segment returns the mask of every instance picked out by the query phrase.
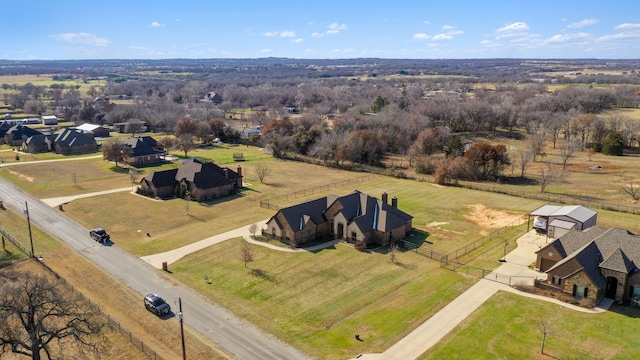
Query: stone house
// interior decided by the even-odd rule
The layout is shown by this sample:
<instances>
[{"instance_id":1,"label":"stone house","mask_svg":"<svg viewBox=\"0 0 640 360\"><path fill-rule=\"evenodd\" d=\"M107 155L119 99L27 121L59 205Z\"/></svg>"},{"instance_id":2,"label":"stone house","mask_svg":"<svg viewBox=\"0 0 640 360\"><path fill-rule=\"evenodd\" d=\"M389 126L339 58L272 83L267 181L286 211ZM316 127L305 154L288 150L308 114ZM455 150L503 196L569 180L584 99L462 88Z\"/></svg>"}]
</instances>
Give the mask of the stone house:
<instances>
[{"instance_id":1,"label":"stone house","mask_svg":"<svg viewBox=\"0 0 640 360\"><path fill-rule=\"evenodd\" d=\"M393 198L391 204L387 204L388 196L385 192L380 200L356 190L352 193L344 196L338 196L332 195L285 208L280 209L267 223L267 229L263 229L262 234L294 246L313 240L329 237L333 239L344 239L352 243L361 242L367 245L374 243L385 245L405 237L412 229L412 216L398 209L397 198Z\"/></svg>"},{"instance_id":2,"label":"stone house","mask_svg":"<svg viewBox=\"0 0 640 360\"><path fill-rule=\"evenodd\" d=\"M162 162L165 152L158 149L158 144L156 140L149 136L142 136L140 137L132 137L125 139L121 142L129 148L128 155L125 162L131 165L137 166Z\"/></svg>"},{"instance_id":3,"label":"stone house","mask_svg":"<svg viewBox=\"0 0 640 360\"><path fill-rule=\"evenodd\" d=\"M73 154L79 154L95 152L97 151L97 144L93 138L66 128L59 132L52 141L49 137L45 139L48 145L48 149L57 153L66 155Z\"/></svg>"},{"instance_id":4,"label":"stone house","mask_svg":"<svg viewBox=\"0 0 640 360\"><path fill-rule=\"evenodd\" d=\"M583 231L572 230L537 251L536 267L542 271L546 272L548 276L546 281L537 283L537 286L563 294L572 296L577 299L584 299L595 305L604 297L612 299L620 303L627 302L640 307L640 272L637 265L640 261L640 237L624 229L594 226Z\"/></svg>"},{"instance_id":5,"label":"stone house","mask_svg":"<svg viewBox=\"0 0 640 360\"><path fill-rule=\"evenodd\" d=\"M5 144L12 146L17 146L21 147L24 141L30 137L36 135L42 135L42 133L27 126L19 124L13 126L7 130L5 134L4 139Z\"/></svg>"},{"instance_id":6,"label":"stone house","mask_svg":"<svg viewBox=\"0 0 640 360\"><path fill-rule=\"evenodd\" d=\"M238 167L236 172L226 167L221 167L210 162L203 162L194 159L186 161L180 168L176 169L160 171L147 176L140 181L140 193L150 196L162 198L170 197L178 195L183 198L189 193L190 198L196 201L202 202L223 196L230 195L242 187L242 168ZM173 181L170 180L173 175Z\"/></svg>"}]
</instances>

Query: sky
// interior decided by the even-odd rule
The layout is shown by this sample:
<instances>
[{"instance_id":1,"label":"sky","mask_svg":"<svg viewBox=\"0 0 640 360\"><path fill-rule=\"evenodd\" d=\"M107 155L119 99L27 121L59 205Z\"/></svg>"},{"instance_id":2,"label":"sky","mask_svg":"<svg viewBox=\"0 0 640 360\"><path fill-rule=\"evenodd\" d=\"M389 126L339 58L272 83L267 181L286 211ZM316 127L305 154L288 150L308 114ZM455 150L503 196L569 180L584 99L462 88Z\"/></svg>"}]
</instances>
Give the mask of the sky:
<instances>
[{"instance_id":1,"label":"sky","mask_svg":"<svg viewBox=\"0 0 640 360\"><path fill-rule=\"evenodd\" d=\"M637 0L553 0L412 0L304 0L294 1L274 0L236 1L148 0L63 0L0 0L2 18L0 44L0 59L15 60L224 58L250 58L281 57L305 59L377 58L430 59L513 58L563 58L640 59L640 14Z\"/></svg>"}]
</instances>

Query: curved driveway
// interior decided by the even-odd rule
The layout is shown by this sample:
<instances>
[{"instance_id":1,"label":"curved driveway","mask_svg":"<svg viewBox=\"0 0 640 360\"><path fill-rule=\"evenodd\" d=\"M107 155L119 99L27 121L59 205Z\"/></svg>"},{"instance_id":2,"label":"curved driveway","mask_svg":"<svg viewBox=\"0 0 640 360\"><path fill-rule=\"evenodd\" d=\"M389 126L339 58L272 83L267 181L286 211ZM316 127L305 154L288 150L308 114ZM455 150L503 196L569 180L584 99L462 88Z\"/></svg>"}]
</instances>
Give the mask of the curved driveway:
<instances>
[{"instance_id":1,"label":"curved driveway","mask_svg":"<svg viewBox=\"0 0 640 360\"><path fill-rule=\"evenodd\" d=\"M141 295L154 291L160 293L170 302L177 301L178 297L182 299L184 323L229 352L237 359L259 360L308 359L309 357L272 336L261 331L251 324L238 318L227 310L208 301L191 289L177 282L141 260L131 255L117 246L103 246L91 240L86 229L78 223L55 211L48 205L34 198L16 187L5 179L0 178L0 198L6 206L18 212L23 212L27 200L31 222L46 232L62 241L89 260ZM48 257L48 263L56 260ZM35 249L36 255L39 249Z\"/></svg>"}]
</instances>

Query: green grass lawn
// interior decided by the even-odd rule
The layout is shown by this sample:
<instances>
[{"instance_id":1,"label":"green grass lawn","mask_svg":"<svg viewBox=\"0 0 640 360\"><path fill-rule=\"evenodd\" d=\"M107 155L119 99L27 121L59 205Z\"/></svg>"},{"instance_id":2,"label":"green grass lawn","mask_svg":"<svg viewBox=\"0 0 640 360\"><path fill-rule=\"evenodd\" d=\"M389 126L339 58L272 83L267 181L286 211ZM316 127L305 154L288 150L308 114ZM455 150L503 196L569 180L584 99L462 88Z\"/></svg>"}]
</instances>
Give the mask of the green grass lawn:
<instances>
[{"instance_id":1,"label":"green grass lawn","mask_svg":"<svg viewBox=\"0 0 640 360\"><path fill-rule=\"evenodd\" d=\"M342 244L314 253L292 253L280 252L253 245L256 260L245 267L240 258L241 239L232 239L188 256L170 266L173 276L235 313L318 359L345 359L363 352L382 352L428 318L471 285L475 280L440 268L438 263L411 252L398 252L397 263L392 263L388 254L379 252L359 252L349 245ZM365 340L361 343L353 338L357 332ZM205 275L209 277L211 284L204 282Z\"/></svg>"},{"instance_id":2,"label":"green grass lawn","mask_svg":"<svg viewBox=\"0 0 640 360\"><path fill-rule=\"evenodd\" d=\"M602 314L585 314L550 303L526 298L513 294L501 292L495 295L484 304L441 341L419 358L420 360L435 359L627 359L640 358L640 340L635 335L640 329L638 318L640 311L613 305L613 309ZM547 336L545 346L545 354L540 354L542 342L542 333L538 327L544 323L550 326L550 332Z\"/></svg>"}]
</instances>

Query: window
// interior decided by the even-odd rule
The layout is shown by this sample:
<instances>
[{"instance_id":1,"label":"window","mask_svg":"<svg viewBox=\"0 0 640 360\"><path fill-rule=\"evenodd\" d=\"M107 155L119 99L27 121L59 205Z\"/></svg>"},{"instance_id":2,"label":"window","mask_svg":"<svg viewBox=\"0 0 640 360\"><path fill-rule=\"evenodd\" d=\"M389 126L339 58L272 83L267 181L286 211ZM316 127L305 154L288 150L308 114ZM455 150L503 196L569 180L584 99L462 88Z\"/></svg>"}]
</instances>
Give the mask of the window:
<instances>
[{"instance_id":1,"label":"window","mask_svg":"<svg viewBox=\"0 0 640 360\"><path fill-rule=\"evenodd\" d=\"M334 221L332 218L330 221L330 231L333 235L334 233Z\"/></svg>"},{"instance_id":2,"label":"window","mask_svg":"<svg viewBox=\"0 0 640 360\"><path fill-rule=\"evenodd\" d=\"M556 285L560 285L560 278L556 276L552 276L552 283Z\"/></svg>"},{"instance_id":3,"label":"window","mask_svg":"<svg viewBox=\"0 0 640 360\"><path fill-rule=\"evenodd\" d=\"M351 236L352 240L353 240L355 241L357 237L357 236L356 232L351 232Z\"/></svg>"},{"instance_id":4,"label":"window","mask_svg":"<svg viewBox=\"0 0 640 360\"><path fill-rule=\"evenodd\" d=\"M588 289L589 288L576 285L574 285L573 288L573 296L579 299L584 298L586 298L588 295Z\"/></svg>"}]
</instances>

